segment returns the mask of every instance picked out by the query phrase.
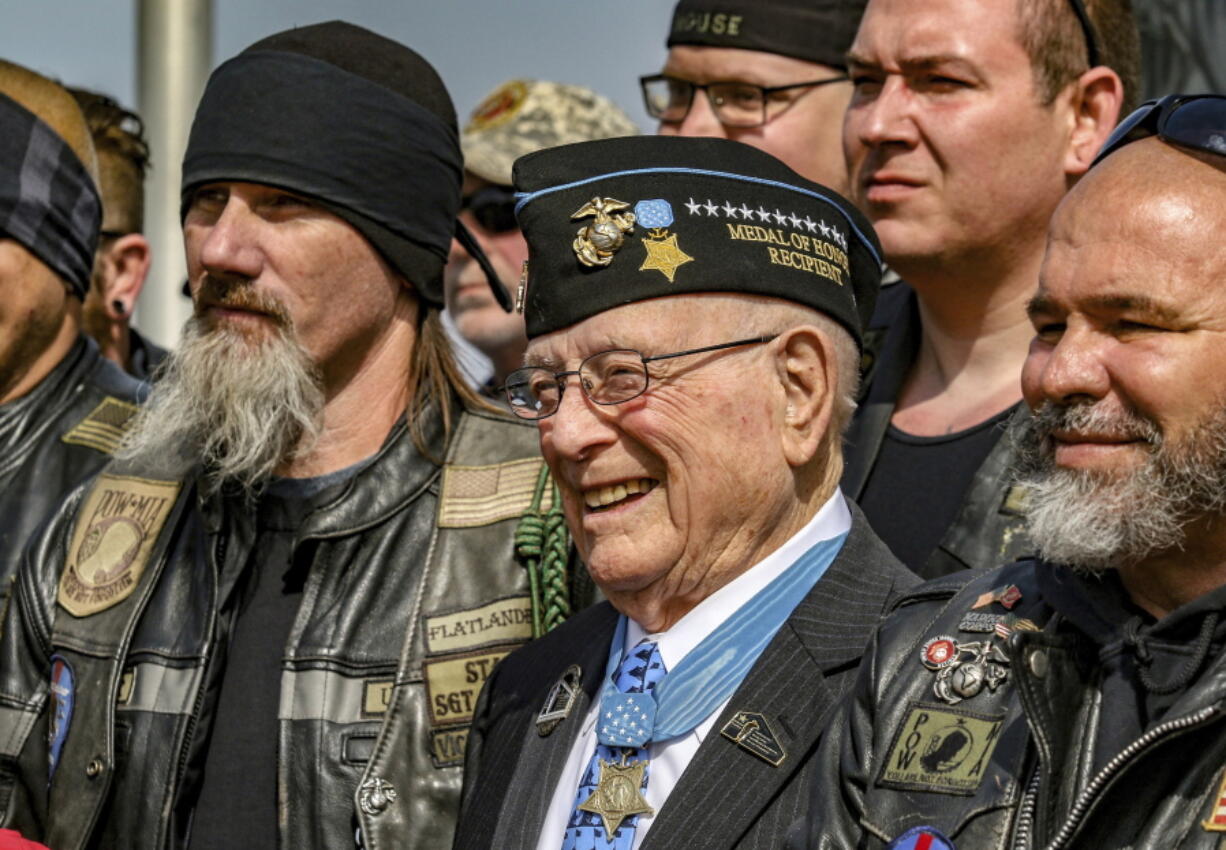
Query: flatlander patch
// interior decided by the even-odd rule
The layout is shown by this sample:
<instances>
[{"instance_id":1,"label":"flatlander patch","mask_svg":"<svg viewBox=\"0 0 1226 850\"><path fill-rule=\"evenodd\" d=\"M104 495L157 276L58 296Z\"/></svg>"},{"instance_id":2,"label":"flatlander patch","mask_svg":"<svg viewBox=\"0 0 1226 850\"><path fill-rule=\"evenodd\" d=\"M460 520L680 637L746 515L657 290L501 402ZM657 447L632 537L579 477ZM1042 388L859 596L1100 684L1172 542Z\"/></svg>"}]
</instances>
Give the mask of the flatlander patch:
<instances>
[{"instance_id":1,"label":"flatlander patch","mask_svg":"<svg viewBox=\"0 0 1226 850\"><path fill-rule=\"evenodd\" d=\"M103 474L99 477L82 506L72 538L64 571L59 585L58 600L61 607L76 617L90 616L119 603L133 592L150 557L153 545L173 506L180 488L180 483Z\"/></svg>"},{"instance_id":2,"label":"flatlander patch","mask_svg":"<svg viewBox=\"0 0 1226 850\"><path fill-rule=\"evenodd\" d=\"M916 702L911 704L903 725L896 734L878 780L878 785L906 790L916 790L958 795L973 795L983 776L1003 726L1003 716L980 715L959 708Z\"/></svg>"}]
</instances>

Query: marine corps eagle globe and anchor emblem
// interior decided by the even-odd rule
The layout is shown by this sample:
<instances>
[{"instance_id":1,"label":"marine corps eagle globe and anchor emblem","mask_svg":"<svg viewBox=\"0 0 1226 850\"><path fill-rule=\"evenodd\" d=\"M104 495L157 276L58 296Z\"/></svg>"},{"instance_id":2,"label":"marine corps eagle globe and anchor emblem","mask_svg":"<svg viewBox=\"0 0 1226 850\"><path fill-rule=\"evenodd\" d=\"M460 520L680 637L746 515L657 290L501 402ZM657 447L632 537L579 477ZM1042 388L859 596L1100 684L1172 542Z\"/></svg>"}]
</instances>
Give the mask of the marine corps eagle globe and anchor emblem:
<instances>
[{"instance_id":1,"label":"marine corps eagle globe and anchor emblem","mask_svg":"<svg viewBox=\"0 0 1226 850\"><path fill-rule=\"evenodd\" d=\"M621 211L629 209L630 205L618 199L594 197L571 216L572 221L594 216L594 221L580 228L572 245L574 251L581 264L590 267L605 267L611 264L614 255L624 244L625 235L633 232L635 221L634 213Z\"/></svg>"}]
</instances>

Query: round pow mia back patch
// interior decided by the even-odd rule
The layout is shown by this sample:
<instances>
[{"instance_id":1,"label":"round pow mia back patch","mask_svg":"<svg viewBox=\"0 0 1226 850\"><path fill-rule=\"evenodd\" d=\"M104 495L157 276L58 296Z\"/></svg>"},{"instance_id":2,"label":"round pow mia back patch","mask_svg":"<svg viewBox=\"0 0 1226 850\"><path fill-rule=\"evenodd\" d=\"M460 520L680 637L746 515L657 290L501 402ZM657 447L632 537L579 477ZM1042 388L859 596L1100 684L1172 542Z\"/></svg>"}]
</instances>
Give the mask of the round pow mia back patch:
<instances>
[{"instance_id":1,"label":"round pow mia back patch","mask_svg":"<svg viewBox=\"0 0 1226 850\"><path fill-rule=\"evenodd\" d=\"M174 504L180 488L179 482L154 480L101 474L84 502L78 516L58 592L58 604L75 617L92 615L118 604L133 592L150 557L153 545Z\"/></svg>"}]
</instances>

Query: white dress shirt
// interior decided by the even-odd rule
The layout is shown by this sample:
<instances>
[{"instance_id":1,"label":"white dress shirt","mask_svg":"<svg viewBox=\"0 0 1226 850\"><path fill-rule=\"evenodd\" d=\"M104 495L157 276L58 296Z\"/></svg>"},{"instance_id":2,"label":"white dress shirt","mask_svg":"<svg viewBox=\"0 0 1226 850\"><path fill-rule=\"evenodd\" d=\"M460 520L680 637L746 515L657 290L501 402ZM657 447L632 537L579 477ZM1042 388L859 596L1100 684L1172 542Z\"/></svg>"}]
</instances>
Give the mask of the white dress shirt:
<instances>
[{"instance_id":1,"label":"white dress shirt","mask_svg":"<svg viewBox=\"0 0 1226 850\"><path fill-rule=\"evenodd\" d=\"M623 652L628 653L642 640L656 641L666 670L671 671L712 632L736 612L741 606L778 577L802 555L819 542L840 536L850 529L852 517L841 493L837 489L811 521L773 553L698 604L671 628L664 632L649 634L634 620L628 621ZM600 706L598 693L575 740L554 792L537 845L537 850L558 850L562 843L582 776L598 744L595 728ZM668 740L651 743L648 748L650 761L645 800L658 813L727 704L727 700L718 706L691 732ZM633 847L637 850L654 820L654 816L640 814L638 818Z\"/></svg>"}]
</instances>

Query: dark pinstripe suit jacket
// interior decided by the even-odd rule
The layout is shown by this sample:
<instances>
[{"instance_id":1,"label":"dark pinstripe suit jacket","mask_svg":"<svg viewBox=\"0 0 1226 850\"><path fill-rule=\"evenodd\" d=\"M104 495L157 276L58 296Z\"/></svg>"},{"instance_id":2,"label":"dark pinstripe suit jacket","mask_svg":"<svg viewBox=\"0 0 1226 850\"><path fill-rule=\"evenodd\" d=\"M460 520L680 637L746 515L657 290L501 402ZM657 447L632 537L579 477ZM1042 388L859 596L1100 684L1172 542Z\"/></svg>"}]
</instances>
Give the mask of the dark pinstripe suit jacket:
<instances>
[{"instance_id":1,"label":"dark pinstripe suit jacket","mask_svg":"<svg viewBox=\"0 0 1226 850\"><path fill-rule=\"evenodd\" d=\"M853 526L840 554L776 635L729 702L658 814L641 848L772 848L781 846L789 826L808 806L815 747L837 704L849 688L866 642L894 596L917 581L874 535L858 509L852 504ZM618 613L606 602L580 613L548 635L525 646L502 661L485 685L468 738L464 793L455 847L470 850L493 848L535 848L557 782L602 678ZM787 754L781 765L775 768L718 733L740 709L766 714ZM534 722L553 684L572 663L580 666L582 693L566 719L546 737L540 735Z\"/></svg>"}]
</instances>

